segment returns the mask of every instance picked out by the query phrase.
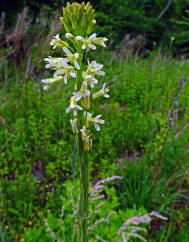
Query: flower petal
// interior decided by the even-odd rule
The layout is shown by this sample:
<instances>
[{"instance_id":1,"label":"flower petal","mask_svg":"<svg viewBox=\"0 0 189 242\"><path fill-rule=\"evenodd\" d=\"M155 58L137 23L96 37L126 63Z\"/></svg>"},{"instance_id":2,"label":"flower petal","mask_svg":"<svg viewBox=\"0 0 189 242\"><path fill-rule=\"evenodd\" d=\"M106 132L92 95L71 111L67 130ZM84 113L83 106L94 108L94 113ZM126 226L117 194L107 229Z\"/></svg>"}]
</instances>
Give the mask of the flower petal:
<instances>
[{"instance_id":1,"label":"flower petal","mask_svg":"<svg viewBox=\"0 0 189 242\"><path fill-rule=\"evenodd\" d=\"M96 50L96 46L94 44L90 44L89 47L90 49L95 50Z\"/></svg>"},{"instance_id":2,"label":"flower petal","mask_svg":"<svg viewBox=\"0 0 189 242\"><path fill-rule=\"evenodd\" d=\"M52 83L52 79L42 79L41 82L44 83L48 84Z\"/></svg>"},{"instance_id":3,"label":"flower petal","mask_svg":"<svg viewBox=\"0 0 189 242\"><path fill-rule=\"evenodd\" d=\"M103 96L106 98L109 98L110 97L106 92Z\"/></svg>"},{"instance_id":4,"label":"flower petal","mask_svg":"<svg viewBox=\"0 0 189 242\"><path fill-rule=\"evenodd\" d=\"M77 60L79 58L79 54L78 53L74 53L74 56Z\"/></svg>"},{"instance_id":5,"label":"flower petal","mask_svg":"<svg viewBox=\"0 0 189 242\"><path fill-rule=\"evenodd\" d=\"M71 71L70 74L71 77L76 78L77 76L75 71Z\"/></svg>"},{"instance_id":6,"label":"flower petal","mask_svg":"<svg viewBox=\"0 0 189 242\"><path fill-rule=\"evenodd\" d=\"M70 107L67 107L66 109L66 113L69 113L71 111Z\"/></svg>"},{"instance_id":7,"label":"flower petal","mask_svg":"<svg viewBox=\"0 0 189 242\"><path fill-rule=\"evenodd\" d=\"M94 123L95 129L98 131L100 131L100 127L99 124Z\"/></svg>"},{"instance_id":8,"label":"flower petal","mask_svg":"<svg viewBox=\"0 0 189 242\"><path fill-rule=\"evenodd\" d=\"M98 80L95 78L93 78L92 81L94 84L98 84Z\"/></svg>"},{"instance_id":9,"label":"flower petal","mask_svg":"<svg viewBox=\"0 0 189 242\"><path fill-rule=\"evenodd\" d=\"M52 64L48 63L50 64L46 64L45 67L47 69L51 68L52 66Z\"/></svg>"},{"instance_id":10,"label":"flower petal","mask_svg":"<svg viewBox=\"0 0 189 242\"><path fill-rule=\"evenodd\" d=\"M65 69L66 68L68 67L68 62L69 62L68 58L62 58L61 63Z\"/></svg>"},{"instance_id":11,"label":"flower petal","mask_svg":"<svg viewBox=\"0 0 189 242\"><path fill-rule=\"evenodd\" d=\"M80 91L75 93L74 94L76 98L76 101L78 101L82 98L82 94Z\"/></svg>"},{"instance_id":12,"label":"flower petal","mask_svg":"<svg viewBox=\"0 0 189 242\"><path fill-rule=\"evenodd\" d=\"M64 74L64 69L57 69L59 70L55 71L53 76L55 77L59 77L57 76Z\"/></svg>"},{"instance_id":13,"label":"flower petal","mask_svg":"<svg viewBox=\"0 0 189 242\"><path fill-rule=\"evenodd\" d=\"M64 78L64 83L67 84L67 75L65 75Z\"/></svg>"},{"instance_id":14,"label":"flower petal","mask_svg":"<svg viewBox=\"0 0 189 242\"><path fill-rule=\"evenodd\" d=\"M79 69L80 71L80 67L77 61L74 61L74 65L78 71Z\"/></svg>"},{"instance_id":15,"label":"flower petal","mask_svg":"<svg viewBox=\"0 0 189 242\"><path fill-rule=\"evenodd\" d=\"M70 33L66 33L65 36L65 37L69 39L70 38L74 36Z\"/></svg>"},{"instance_id":16,"label":"flower petal","mask_svg":"<svg viewBox=\"0 0 189 242\"><path fill-rule=\"evenodd\" d=\"M43 91L44 89L45 91L49 89L49 85L48 87L47 85L43 87Z\"/></svg>"},{"instance_id":17,"label":"flower petal","mask_svg":"<svg viewBox=\"0 0 189 242\"><path fill-rule=\"evenodd\" d=\"M80 110L84 110L83 109L81 106L77 105L76 104L76 109Z\"/></svg>"},{"instance_id":18,"label":"flower petal","mask_svg":"<svg viewBox=\"0 0 189 242\"><path fill-rule=\"evenodd\" d=\"M56 34L54 38L56 39L60 39L59 34L58 32L57 36Z\"/></svg>"},{"instance_id":19,"label":"flower petal","mask_svg":"<svg viewBox=\"0 0 189 242\"><path fill-rule=\"evenodd\" d=\"M106 75L105 74L105 72L103 71L99 71L98 70L97 75L102 76Z\"/></svg>"},{"instance_id":20,"label":"flower petal","mask_svg":"<svg viewBox=\"0 0 189 242\"><path fill-rule=\"evenodd\" d=\"M86 50L86 45L84 43L82 46L83 51L85 48Z\"/></svg>"},{"instance_id":21,"label":"flower petal","mask_svg":"<svg viewBox=\"0 0 189 242\"><path fill-rule=\"evenodd\" d=\"M76 36L76 40L83 41L85 39L81 36Z\"/></svg>"},{"instance_id":22,"label":"flower petal","mask_svg":"<svg viewBox=\"0 0 189 242\"><path fill-rule=\"evenodd\" d=\"M90 96L90 92L91 91L87 90L86 89L85 96Z\"/></svg>"},{"instance_id":23,"label":"flower petal","mask_svg":"<svg viewBox=\"0 0 189 242\"><path fill-rule=\"evenodd\" d=\"M97 37L97 35L98 34L94 33L90 35L89 38L91 40Z\"/></svg>"},{"instance_id":24,"label":"flower petal","mask_svg":"<svg viewBox=\"0 0 189 242\"><path fill-rule=\"evenodd\" d=\"M64 53L68 55L72 55L72 54L68 48L67 47L63 47L63 49Z\"/></svg>"}]
</instances>

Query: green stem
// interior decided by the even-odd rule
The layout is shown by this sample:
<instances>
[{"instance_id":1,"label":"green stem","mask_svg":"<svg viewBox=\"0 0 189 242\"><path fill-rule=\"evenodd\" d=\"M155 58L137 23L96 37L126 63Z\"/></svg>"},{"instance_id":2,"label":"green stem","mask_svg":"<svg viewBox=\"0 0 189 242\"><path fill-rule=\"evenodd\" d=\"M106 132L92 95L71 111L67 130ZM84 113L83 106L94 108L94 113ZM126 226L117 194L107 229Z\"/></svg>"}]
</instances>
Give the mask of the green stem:
<instances>
[{"instance_id":1,"label":"green stem","mask_svg":"<svg viewBox=\"0 0 189 242\"><path fill-rule=\"evenodd\" d=\"M81 242L88 242L88 219L89 195L89 183L88 164L87 153L88 152L84 151L83 143L80 134L79 137L79 150L80 168L80 230Z\"/></svg>"},{"instance_id":2,"label":"green stem","mask_svg":"<svg viewBox=\"0 0 189 242\"><path fill-rule=\"evenodd\" d=\"M84 150L84 146L81 135L81 131L78 134L78 141L80 169L80 202L79 207L80 227L80 242L88 242L88 223L89 197L89 177L88 166L87 151ZM86 57L83 50L81 50L80 46L76 49L80 56L79 65L80 65L80 69L78 72L77 84L77 88L81 88L82 83L83 61ZM82 113L78 113L78 127L81 128L83 127L83 118Z\"/></svg>"}]
</instances>

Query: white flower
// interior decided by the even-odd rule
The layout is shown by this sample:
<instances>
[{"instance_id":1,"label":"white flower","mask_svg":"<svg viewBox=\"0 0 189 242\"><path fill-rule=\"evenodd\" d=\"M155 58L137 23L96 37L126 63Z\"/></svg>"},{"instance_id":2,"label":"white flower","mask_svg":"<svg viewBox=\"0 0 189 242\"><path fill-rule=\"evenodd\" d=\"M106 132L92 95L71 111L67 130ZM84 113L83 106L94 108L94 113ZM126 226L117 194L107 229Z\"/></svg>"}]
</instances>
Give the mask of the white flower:
<instances>
[{"instance_id":1,"label":"white flower","mask_svg":"<svg viewBox=\"0 0 189 242\"><path fill-rule=\"evenodd\" d=\"M99 97L104 96L105 98L109 98L110 97L108 93L110 91L108 90L110 89L106 88L106 84L104 83L102 87L102 89L101 89L92 95L92 98L95 99Z\"/></svg>"},{"instance_id":2,"label":"white flower","mask_svg":"<svg viewBox=\"0 0 189 242\"><path fill-rule=\"evenodd\" d=\"M59 76L64 76L64 80L65 84L67 84L67 80L69 76L70 76L74 78L78 77L76 75L76 73L75 68L73 66L69 65L68 64L69 59L67 58L52 58L50 55L49 57L44 59L47 63L48 62L45 67L50 69L55 70L54 77L55 78Z\"/></svg>"},{"instance_id":3,"label":"white flower","mask_svg":"<svg viewBox=\"0 0 189 242\"><path fill-rule=\"evenodd\" d=\"M89 97L90 96L90 92L87 88L87 83L84 81L82 84L80 91L76 92L75 92L72 94L76 97L76 101L78 101L82 98Z\"/></svg>"},{"instance_id":4,"label":"white flower","mask_svg":"<svg viewBox=\"0 0 189 242\"><path fill-rule=\"evenodd\" d=\"M98 124L103 124L106 122L104 120L100 119L102 115L97 115L93 120L95 129L98 131L100 131L100 125Z\"/></svg>"},{"instance_id":5,"label":"white flower","mask_svg":"<svg viewBox=\"0 0 189 242\"><path fill-rule=\"evenodd\" d=\"M75 65L73 66L77 67L75 68L79 70L80 68L79 63L78 65L77 59L79 58L79 54L77 53L72 54L71 52L67 47L63 47L63 50L66 55L68 59L68 61L69 61Z\"/></svg>"},{"instance_id":6,"label":"white flower","mask_svg":"<svg viewBox=\"0 0 189 242\"><path fill-rule=\"evenodd\" d=\"M78 133L77 122L77 118L75 118L72 120L71 118L70 122L72 127L73 133Z\"/></svg>"},{"instance_id":7,"label":"white flower","mask_svg":"<svg viewBox=\"0 0 189 242\"><path fill-rule=\"evenodd\" d=\"M90 75L91 73L94 77L96 75L100 76L104 76L106 74L104 73L106 72L102 71L103 65L99 63L95 62L97 61L92 61L91 64L88 60L88 66L86 71L88 75L89 74Z\"/></svg>"},{"instance_id":8,"label":"white flower","mask_svg":"<svg viewBox=\"0 0 189 242\"><path fill-rule=\"evenodd\" d=\"M54 37L53 38L50 43L51 47L52 45L54 50L58 45L58 44L61 40L59 36L59 34L58 34Z\"/></svg>"},{"instance_id":9,"label":"white flower","mask_svg":"<svg viewBox=\"0 0 189 242\"><path fill-rule=\"evenodd\" d=\"M108 40L105 38L97 38L97 36L95 32L94 34L92 34L87 38L85 38L81 36L76 36L76 38L77 40L82 42L82 49L89 49L96 50L96 46L94 45L100 45L104 47L106 47L105 42Z\"/></svg>"},{"instance_id":10,"label":"white flower","mask_svg":"<svg viewBox=\"0 0 189 242\"><path fill-rule=\"evenodd\" d=\"M88 85L92 88L94 87L94 85L98 83L98 80L94 77L92 75L88 75L85 71L83 71L82 76L82 78L86 81Z\"/></svg>"},{"instance_id":11,"label":"white flower","mask_svg":"<svg viewBox=\"0 0 189 242\"><path fill-rule=\"evenodd\" d=\"M106 87L106 83L104 83L102 89L100 90L102 94L105 98L109 98L110 97L108 93L109 91L108 87L107 89Z\"/></svg>"},{"instance_id":12,"label":"white flower","mask_svg":"<svg viewBox=\"0 0 189 242\"><path fill-rule=\"evenodd\" d=\"M89 38L84 38L81 36L76 36L76 38L77 40L82 42L83 43L82 46L83 51L85 49L89 49L96 50L96 47L93 43L92 45L92 41L96 36L96 34L92 34Z\"/></svg>"},{"instance_id":13,"label":"white flower","mask_svg":"<svg viewBox=\"0 0 189 242\"><path fill-rule=\"evenodd\" d=\"M67 81L69 77L75 78L77 77L75 69L73 66L69 65L66 63L63 64L61 68L55 71L54 76L55 77L59 76L63 76L64 82L66 85L67 83Z\"/></svg>"},{"instance_id":14,"label":"white flower","mask_svg":"<svg viewBox=\"0 0 189 242\"><path fill-rule=\"evenodd\" d=\"M70 100L70 106L66 108L66 113L68 113L72 111L75 117L76 115L77 117L77 110L83 110L81 106L77 105L76 97L74 96L72 96Z\"/></svg>"},{"instance_id":15,"label":"white flower","mask_svg":"<svg viewBox=\"0 0 189 242\"><path fill-rule=\"evenodd\" d=\"M57 81L61 81L63 78L61 76L57 76L57 77L45 79L42 79L41 82L47 84L46 87L45 85L43 89L46 90L48 89L48 85L49 85Z\"/></svg>"},{"instance_id":16,"label":"white flower","mask_svg":"<svg viewBox=\"0 0 189 242\"><path fill-rule=\"evenodd\" d=\"M96 130L99 131L100 131L100 125L98 124L103 124L106 122L104 120L100 119L102 115L98 115L94 118L92 117L92 113L91 115L88 111L86 117L86 121L87 127L91 121L93 123Z\"/></svg>"},{"instance_id":17,"label":"white flower","mask_svg":"<svg viewBox=\"0 0 189 242\"><path fill-rule=\"evenodd\" d=\"M60 48L64 47L68 47L69 46L68 43L60 39L59 34L58 34L54 37L53 38L50 43L51 47L52 45L54 50L56 47L62 47Z\"/></svg>"},{"instance_id":18,"label":"white flower","mask_svg":"<svg viewBox=\"0 0 189 242\"><path fill-rule=\"evenodd\" d=\"M67 59L65 58L54 58L50 56L47 56L49 57L44 59L47 63L45 66L45 68L49 69L52 68L56 68L60 67L66 63L67 63Z\"/></svg>"},{"instance_id":19,"label":"white flower","mask_svg":"<svg viewBox=\"0 0 189 242\"><path fill-rule=\"evenodd\" d=\"M107 47L106 46L105 42L108 40L107 38L99 37L98 38L94 38L92 42L93 42L93 44L99 45L103 47Z\"/></svg>"}]
</instances>

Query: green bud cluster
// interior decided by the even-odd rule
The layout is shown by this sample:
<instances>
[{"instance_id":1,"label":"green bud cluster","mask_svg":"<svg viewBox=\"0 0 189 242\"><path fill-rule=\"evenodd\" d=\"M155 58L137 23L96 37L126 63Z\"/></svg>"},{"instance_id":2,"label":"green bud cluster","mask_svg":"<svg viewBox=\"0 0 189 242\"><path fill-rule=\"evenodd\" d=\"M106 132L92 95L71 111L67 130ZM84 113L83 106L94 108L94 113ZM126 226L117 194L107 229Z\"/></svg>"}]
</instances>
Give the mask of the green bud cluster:
<instances>
[{"instance_id":1,"label":"green bud cluster","mask_svg":"<svg viewBox=\"0 0 189 242\"><path fill-rule=\"evenodd\" d=\"M66 32L71 33L76 36L79 35L85 37L92 33L96 24L96 22L94 19L95 15L95 11L94 10L89 2L86 5L84 2L80 4L78 3L71 3L73 4L67 3L67 7L63 7L63 17L60 17L60 20L64 27L65 31Z\"/></svg>"}]
</instances>

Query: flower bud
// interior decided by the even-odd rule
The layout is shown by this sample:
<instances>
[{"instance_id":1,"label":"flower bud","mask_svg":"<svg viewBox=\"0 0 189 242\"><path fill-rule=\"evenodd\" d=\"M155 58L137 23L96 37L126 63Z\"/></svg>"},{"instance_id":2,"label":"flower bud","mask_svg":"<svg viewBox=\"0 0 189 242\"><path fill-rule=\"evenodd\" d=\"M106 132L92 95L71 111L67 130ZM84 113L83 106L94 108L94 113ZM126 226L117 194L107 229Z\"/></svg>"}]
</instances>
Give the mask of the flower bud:
<instances>
[{"instance_id":1,"label":"flower bud","mask_svg":"<svg viewBox=\"0 0 189 242\"><path fill-rule=\"evenodd\" d=\"M66 32L65 37L69 39L73 37L74 37L71 33L67 33Z\"/></svg>"},{"instance_id":2,"label":"flower bud","mask_svg":"<svg viewBox=\"0 0 189 242\"><path fill-rule=\"evenodd\" d=\"M91 105L90 101L90 97L88 96L86 97L84 97L83 100L83 105L85 109L89 109L90 107L90 103Z\"/></svg>"}]
</instances>

